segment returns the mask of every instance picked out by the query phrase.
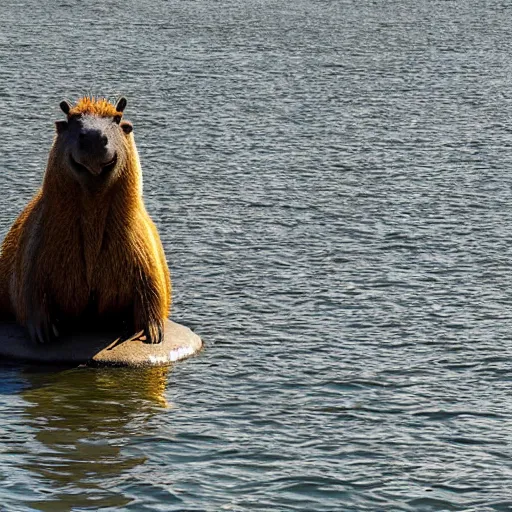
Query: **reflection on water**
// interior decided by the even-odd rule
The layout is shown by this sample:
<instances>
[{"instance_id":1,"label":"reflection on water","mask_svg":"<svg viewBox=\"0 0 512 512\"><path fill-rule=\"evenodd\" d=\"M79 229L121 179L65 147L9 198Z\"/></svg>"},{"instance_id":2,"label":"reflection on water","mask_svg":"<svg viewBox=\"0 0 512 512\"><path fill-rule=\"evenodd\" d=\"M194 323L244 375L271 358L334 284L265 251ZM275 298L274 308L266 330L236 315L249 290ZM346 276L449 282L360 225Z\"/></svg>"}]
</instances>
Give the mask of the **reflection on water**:
<instances>
[{"instance_id":1,"label":"reflection on water","mask_svg":"<svg viewBox=\"0 0 512 512\"><path fill-rule=\"evenodd\" d=\"M52 489L49 502L44 499L30 500L28 505L38 510L67 510L71 507L98 507L126 505L132 500L116 491L116 487L123 479L123 474L144 463L147 457L123 451L127 439L148 434L148 421L156 414L169 406L165 396L169 368L154 368L137 370L80 368L51 374L27 372L26 376L31 386L20 394L26 402L25 415L27 426L35 432L28 456L24 457L22 468L32 474L42 488Z\"/></svg>"}]
</instances>

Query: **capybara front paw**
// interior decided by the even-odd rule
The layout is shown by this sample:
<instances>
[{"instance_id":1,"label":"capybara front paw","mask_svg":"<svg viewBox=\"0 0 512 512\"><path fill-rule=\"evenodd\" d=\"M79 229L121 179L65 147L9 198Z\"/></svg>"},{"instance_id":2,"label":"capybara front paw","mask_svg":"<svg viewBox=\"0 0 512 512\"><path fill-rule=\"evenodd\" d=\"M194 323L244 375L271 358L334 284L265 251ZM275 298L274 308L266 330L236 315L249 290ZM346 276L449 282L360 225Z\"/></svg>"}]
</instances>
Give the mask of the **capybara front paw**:
<instances>
[{"instance_id":1,"label":"capybara front paw","mask_svg":"<svg viewBox=\"0 0 512 512\"><path fill-rule=\"evenodd\" d=\"M47 343L58 336L58 332L54 324L47 318L42 318L40 317L29 320L27 323L28 332L32 342L40 344Z\"/></svg>"},{"instance_id":2,"label":"capybara front paw","mask_svg":"<svg viewBox=\"0 0 512 512\"><path fill-rule=\"evenodd\" d=\"M164 325L162 321L155 321L148 324L144 330L144 333L146 337L146 342L153 344L158 344L163 341L164 331Z\"/></svg>"}]
</instances>

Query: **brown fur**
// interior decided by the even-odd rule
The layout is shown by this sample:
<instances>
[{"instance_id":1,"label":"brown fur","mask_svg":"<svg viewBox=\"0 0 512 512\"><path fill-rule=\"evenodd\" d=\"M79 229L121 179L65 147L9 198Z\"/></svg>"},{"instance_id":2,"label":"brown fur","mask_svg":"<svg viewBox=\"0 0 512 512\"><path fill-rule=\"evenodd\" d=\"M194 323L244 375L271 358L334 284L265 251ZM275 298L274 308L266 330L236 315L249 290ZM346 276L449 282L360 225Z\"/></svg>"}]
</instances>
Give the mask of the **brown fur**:
<instances>
[{"instance_id":1,"label":"brown fur","mask_svg":"<svg viewBox=\"0 0 512 512\"><path fill-rule=\"evenodd\" d=\"M133 134L123 134L118 163L119 172L114 181L103 189L87 193L70 171L68 162L63 156L62 136L58 132L51 149L42 187L13 224L3 243L0 258L0 306L6 312L13 314L19 323L26 326L32 338L39 341L48 340L60 325L73 325L83 319L100 323L111 318L119 318L134 331L144 330L150 342L158 342L161 338L164 320L168 315L171 302L171 286L168 268L159 235L143 204L141 171ZM72 109L69 116L82 113L104 116L119 115L114 106L105 100L82 98Z\"/></svg>"},{"instance_id":2,"label":"brown fur","mask_svg":"<svg viewBox=\"0 0 512 512\"><path fill-rule=\"evenodd\" d=\"M78 100L77 104L69 110L69 116L84 114L90 114L105 117L110 117L122 114L116 110L116 107L104 98L97 98L85 96Z\"/></svg>"}]
</instances>

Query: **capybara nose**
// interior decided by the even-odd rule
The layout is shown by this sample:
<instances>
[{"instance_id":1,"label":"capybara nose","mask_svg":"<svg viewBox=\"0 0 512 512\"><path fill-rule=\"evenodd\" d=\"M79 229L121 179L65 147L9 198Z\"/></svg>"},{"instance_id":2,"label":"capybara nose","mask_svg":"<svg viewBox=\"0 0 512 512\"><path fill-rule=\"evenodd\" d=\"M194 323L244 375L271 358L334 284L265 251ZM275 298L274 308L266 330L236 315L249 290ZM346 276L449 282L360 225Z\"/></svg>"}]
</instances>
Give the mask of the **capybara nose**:
<instances>
[{"instance_id":1,"label":"capybara nose","mask_svg":"<svg viewBox=\"0 0 512 512\"><path fill-rule=\"evenodd\" d=\"M80 133L79 138L79 146L81 151L85 153L93 154L97 154L105 151L105 148L108 144L108 138L99 130L88 130Z\"/></svg>"}]
</instances>

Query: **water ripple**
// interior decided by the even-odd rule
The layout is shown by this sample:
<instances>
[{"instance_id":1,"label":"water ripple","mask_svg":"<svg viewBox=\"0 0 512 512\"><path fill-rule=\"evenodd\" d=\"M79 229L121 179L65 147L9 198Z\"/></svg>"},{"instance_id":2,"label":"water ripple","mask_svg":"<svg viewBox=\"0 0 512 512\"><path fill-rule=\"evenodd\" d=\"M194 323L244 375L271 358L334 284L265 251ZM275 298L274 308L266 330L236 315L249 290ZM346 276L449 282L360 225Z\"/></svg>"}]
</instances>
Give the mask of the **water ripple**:
<instances>
[{"instance_id":1,"label":"water ripple","mask_svg":"<svg viewBox=\"0 0 512 512\"><path fill-rule=\"evenodd\" d=\"M129 0L95 5L66 0L53 7L44 2L8 0L0 18L0 106L4 120L0 127L1 236L40 184L60 100L88 92L130 98L126 115L132 120L143 167L146 204L159 229L173 275L174 318L194 328L207 342L203 354L170 370L136 371L3 366L0 388L2 510L279 510L352 511L509 510L512 506L510 428L512 243L510 99L510 6L497 0L483 2L332 0L285 3L188 0L178 2Z\"/></svg>"}]
</instances>

